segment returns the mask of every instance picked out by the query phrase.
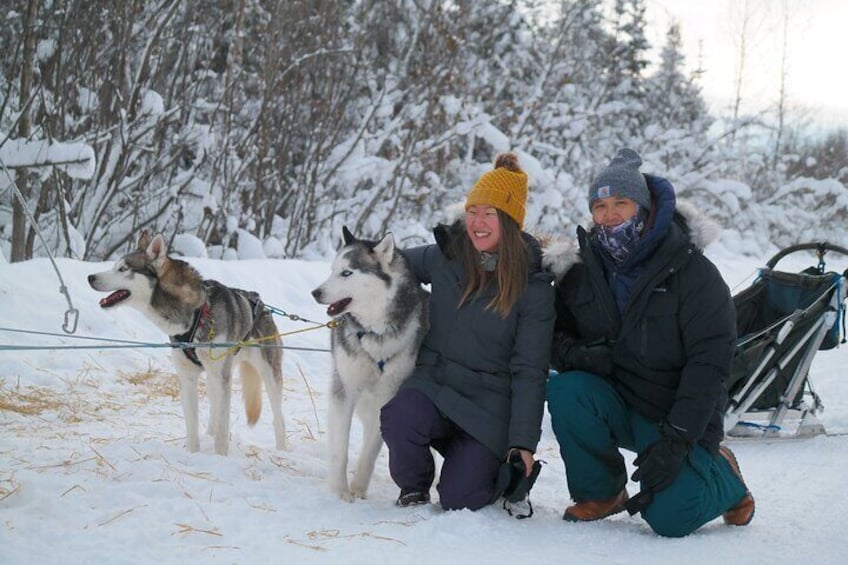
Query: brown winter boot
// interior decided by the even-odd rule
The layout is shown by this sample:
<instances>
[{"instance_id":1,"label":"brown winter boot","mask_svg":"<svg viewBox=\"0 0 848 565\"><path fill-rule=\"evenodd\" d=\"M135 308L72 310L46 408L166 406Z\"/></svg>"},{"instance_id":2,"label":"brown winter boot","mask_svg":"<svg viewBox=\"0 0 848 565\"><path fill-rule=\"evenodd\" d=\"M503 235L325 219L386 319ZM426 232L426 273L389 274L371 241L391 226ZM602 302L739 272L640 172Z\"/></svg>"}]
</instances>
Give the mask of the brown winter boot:
<instances>
[{"instance_id":1,"label":"brown winter boot","mask_svg":"<svg viewBox=\"0 0 848 565\"><path fill-rule=\"evenodd\" d=\"M588 501L580 502L568 507L565 511L563 516L563 520L574 522L581 522L598 520L625 510L624 503L630 498L625 487L619 494L612 498L604 500Z\"/></svg>"},{"instance_id":2,"label":"brown winter boot","mask_svg":"<svg viewBox=\"0 0 848 565\"><path fill-rule=\"evenodd\" d=\"M725 523L729 525L740 526L748 525L752 521L755 511L755 500L746 486L746 492L742 499L735 506L724 512L722 516ZM732 451L727 447L723 445L719 447L719 454L727 460L735 474L745 486L745 483L740 470L739 465Z\"/></svg>"}]
</instances>

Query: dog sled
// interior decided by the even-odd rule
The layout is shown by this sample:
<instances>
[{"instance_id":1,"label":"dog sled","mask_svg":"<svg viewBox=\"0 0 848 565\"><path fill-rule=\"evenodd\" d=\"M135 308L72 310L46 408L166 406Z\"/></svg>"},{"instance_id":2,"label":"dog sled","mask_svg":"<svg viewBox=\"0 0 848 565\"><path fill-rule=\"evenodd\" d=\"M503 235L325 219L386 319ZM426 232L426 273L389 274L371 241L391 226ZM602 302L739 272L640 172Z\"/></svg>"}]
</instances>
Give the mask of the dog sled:
<instances>
[{"instance_id":1,"label":"dog sled","mask_svg":"<svg viewBox=\"0 0 848 565\"><path fill-rule=\"evenodd\" d=\"M841 273L826 270L824 255L830 251L848 256L848 249L822 242L793 245L777 253L759 273L753 284L733 297L737 312L737 342L729 386L729 402L725 417L725 429L730 437L778 438L811 436L826 433L818 417L823 409L821 399L814 391L809 374L813 358L818 351L831 349L845 342L845 286L848 269ZM778 262L793 252L815 250L819 263L799 273L782 272L775 269Z\"/></svg>"}]
</instances>

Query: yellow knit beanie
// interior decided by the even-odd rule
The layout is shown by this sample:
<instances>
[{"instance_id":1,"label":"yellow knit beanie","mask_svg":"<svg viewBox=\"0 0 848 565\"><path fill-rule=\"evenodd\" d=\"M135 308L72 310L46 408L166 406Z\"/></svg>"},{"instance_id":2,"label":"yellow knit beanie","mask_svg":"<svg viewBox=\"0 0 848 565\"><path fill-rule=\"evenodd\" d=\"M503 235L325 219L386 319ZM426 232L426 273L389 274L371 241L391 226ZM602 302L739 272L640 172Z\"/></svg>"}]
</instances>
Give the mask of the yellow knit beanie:
<instances>
[{"instance_id":1,"label":"yellow knit beanie","mask_svg":"<svg viewBox=\"0 0 848 565\"><path fill-rule=\"evenodd\" d=\"M498 156L493 170L485 173L480 177L469 193L465 205L465 209L475 205L482 205L491 206L502 211L514 219L520 228L523 228L526 211L525 207L527 198L528 184L528 178L518 165L518 157L513 153L505 153Z\"/></svg>"}]
</instances>

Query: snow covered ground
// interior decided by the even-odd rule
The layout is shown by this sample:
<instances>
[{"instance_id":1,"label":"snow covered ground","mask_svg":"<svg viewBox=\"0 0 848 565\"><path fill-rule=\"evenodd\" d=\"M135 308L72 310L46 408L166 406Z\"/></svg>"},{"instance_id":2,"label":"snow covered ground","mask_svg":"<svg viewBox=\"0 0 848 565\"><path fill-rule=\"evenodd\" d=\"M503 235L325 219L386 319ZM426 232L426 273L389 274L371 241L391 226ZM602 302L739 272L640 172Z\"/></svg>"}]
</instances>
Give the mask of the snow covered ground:
<instances>
[{"instance_id":1,"label":"snow covered ground","mask_svg":"<svg viewBox=\"0 0 848 565\"><path fill-rule=\"evenodd\" d=\"M0 561L5 565L91 563L351 563L563 563L843 563L848 552L848 538L842 530L846 497L843 481L848 462L848 346L815 355L812 377L826 408L821 417L829 435L797 440L729 440L757 502L757 516L748 528L728 528L718 519L682 540L656 537L641 519L624 514L591 524L571 524L560 519L569 499L558 449L546 417L539 456L547 462L532 494L536 515L529 520L514 520L497 505L478 511L444 512L434 505L401 510L393 505L398 491L388 475L386 451L381 452L368 499L351 504L340 501L325 488L326 394L330 373L329 330L324 329L283 337L286 346L322 349L318 351L286 350L284 405L291 449L276 452L267 404L256 427L247 427L238 390L233 399L230 455L215 456L209 436L202 436L200 453L188 454L183 447L184 430L176 383L165 348L99 348L100 341L80 340L80 336L162 343L167 339L141 315L129 309L102 311L96 303L102 295L88 288L86 277L111 265L59 260L58 265L80 314L77 334L66 337L61 328L67 305L48 259L11 264L0 261L0 327L57 334L37 335L0 330ZM291 260L222 261L191 259L204 277L259 291L267 304L313 320L327 320L308 293L329 273L328 263ZM736 293L750 284L755 269L768 259L744 257L719 246L709 252ZM80 346L92 349L20 351L3 349L13 345ZM780 267L788 271L808 266L810 259L784 260ZM281 332L309 326L277 316ZM355 424L352 455L356 455L361 432ZM201 398L201 424L208 414L205 396Z\"/></svg>"}]
</instances>

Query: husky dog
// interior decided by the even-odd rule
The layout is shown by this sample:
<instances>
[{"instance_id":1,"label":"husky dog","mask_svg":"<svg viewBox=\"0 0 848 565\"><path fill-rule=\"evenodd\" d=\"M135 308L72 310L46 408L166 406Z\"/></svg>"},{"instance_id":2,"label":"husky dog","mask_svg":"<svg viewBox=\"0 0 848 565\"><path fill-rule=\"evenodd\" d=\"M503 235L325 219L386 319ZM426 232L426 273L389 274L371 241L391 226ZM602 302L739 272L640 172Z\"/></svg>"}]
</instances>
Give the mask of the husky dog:
<instances>
[{"instance_id":1,"label":"husky dog","mask_svg":"<svg viewBox=\"0 0 848 565\"><path fill-rule=\"evenodd\" d=\"M167 256L165 241L160 234L151 239L145 230L139 238L137 250L119 259L110 271L89 275L88 282L93 289L112 293L100 301L101 308L111 308L120 304L128 304L141 312L170 337L172 342L197 343L199 347L174 348L172 358L179 377L179 391L185 419L188 452L196 452L199 448L198 425L198 379L202 371L206 370L210 412L207 433L214 437L214 451L220 455L227 455L229 440L229 422L233 364L238 360L248 424L254 425L261 414L263 380L270 400L277 449L286 449L285 425L281 407L283 382L281 341L271 314L265 308L257 293L228 287L213 280L203 280L197 271L187 263ZM245 340L261 340L262 347L245 346L236 350L205 348L200 344L211 342L239 342Z\"/></svg>"},{"instance_id":2,"label":"husky dog","mask_svg":"<svg viewBox=\"0 0 848 565\"><path fill-rule=\"evenodd\" d=\"M344 244L333 260L331 276L311 293L318 303L328 305L327 314L342 323L333 329L331 344L334 367L328 413L329 481L331 490L344 500L351 502L357 498L365 498L376 460L383 443L379 427L380 408L392 398L400 385L412 372L420 345L428 326L428 295L410 271L405 259L395 248L393 237L389 234L378 242L358 240L344 227L343 232ZM355 410L363 425L363 443L353 478L349 487L347 472L350 428Z\"/></svg>"}]
</instances>

